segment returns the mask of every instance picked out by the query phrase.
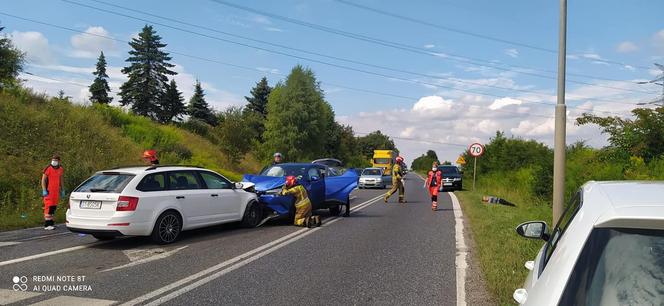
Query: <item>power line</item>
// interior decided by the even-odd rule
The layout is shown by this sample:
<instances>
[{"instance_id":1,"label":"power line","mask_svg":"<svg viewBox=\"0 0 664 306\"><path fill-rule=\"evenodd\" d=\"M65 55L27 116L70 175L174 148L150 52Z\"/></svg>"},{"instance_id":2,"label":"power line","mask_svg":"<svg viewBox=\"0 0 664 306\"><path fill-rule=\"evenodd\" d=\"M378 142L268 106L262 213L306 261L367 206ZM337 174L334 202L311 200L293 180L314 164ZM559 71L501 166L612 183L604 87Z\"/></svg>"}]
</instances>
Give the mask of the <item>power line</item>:
<instances>
[{"instance_id":1,"label":"power line","mask_svg":"<svg viewBox=\"0 0 664 306\"><path fill-rule=\"evenodd\" d=\"M402 69L398 69L385 66L372 64L355 60L328 55L274 43L242 36L200 25L195 24L138 10L117 5L98 0L92 0L92 1L129 11L150 16L177 23L230 36L286 49L346 62L390 71L409 74L424 77L440 80L445 80L458 83L503 90L516 91L527 93L540 94L540 92L525 89L511 88L487 84L482 84L475 82L448 77L443 77L422 73ZM182 31L184 29L172 27L168 25L157 23L153 21L105 9L67 0L62 1L72 4L127 18L153 23ZM632 105L634 104L610 100L605 100L594 98L584 98L584 100ZM210 36L196 32L186 31L207 38L212 38ZM633 91L628 89L620 89L627 91Z\"/></svg>"},{"instance_id":2,"label":"power line","mask_svg":"<svg viewBox=\"0 0 664 306\"><path fill-rule=\"evenodd\" d=\"M90 87L87 85L75 82L64 80L57 79L39 75L33 73L28 71L23 71L23 73L29 75L53 81L60 83L66 83L82 87Z\"/></svg>"},{"instance_id":3,"label":"power line","mask_svg":"<svg viewBox=\"0 0 664 306\"><path fill-rule=\"evenodd\" d=\"M504 96L474 91L470 90L460 89L453 87L407 79L355 68L326 62L272 50L241 43L236 43L238 44L286 56L322 64L344 69L382 77L389 80L392 79L412 83L426 85L469 93L498 98L504 98ZM46 22L38 21L1 12L0 15L3 15L19 19L53 27L82 34L100 37L127 43L127 41L125 41L102 35L82 31L70 28L52 24ZM184 53L169 51L171 53L218 63L237 67L238 65L223 62L216 60L207 59L197 56L189 55ZM530 103L548 105L552 105L552 103L548 103L520 98L520 100ZM580 107L569 107L581 110L593 111L592 109ZM619 115L623 114L606 111L594 111L597 112ZM167 27L177 29L176 27L165 25ZM191 32L187 30L182 31Z\"/></svg>"},{"instance_id":4,"label":"power line","mask_svg":"<svg viewBox=\"0 0 664 306\"><path fill-rule=\"evenodd\" d=\"M76 5L127 18L151 23L198 36L260 50L285 56L318 63L339 68L392 79L398 79L403 81L422 84L436 87L456 90L496 97L501 97L503 96L476 92L476 91L465 90L433 83L401 78L347 66L326 62L320 60L308 58L248 44L234 41L181 28L161 23L146 19L128 15L67 0L62 1ZM536 91L503 87L492 85L483 84L450 78L448 78L450 81L484 87L494 88L503 90L524 92L538 95L542 93ZM405 73L409 73L444 80L439 77L413 72L365 63L357 61L344 59L337 57L332 58L345 61L388 70L399 71ZM634 104L610 100L605 100L593 98L585 98L581 100L585 100L619 104L634 106ZM311 53L310 52L285 46L277 45L281 47ZM274 44L239 36L240 37L246 39L274 45ZM313 53L320 56L327 56L317 53ZM542 103L540 102L529 101L533 103ZM523 99L525 102L530 100Z\"/></svg>"},{"instance_id":5,"label":"power line","mask_svg":"<svg viewBox=\"0 0 664 306\"><path fill-rule=\"evenodd\" d=\"M556 77L525 71L520 71L502 67L494 64L488 60L469 57L456 54L448 53L441 54L417 47L397 42L390 41L372 37L366 35L354 33L336 29L283 16L220 0L210 0L212 1L227 6L257 14L302 26L337 35L353 39L367 42L414 53L446 59L488 67L499 70L508 71L537 77L556 80ZM568 82L600 87L608 88L625 91L638 92L652 94L652 92L629 89L574 80L569 79ZM537 69L520 66L508 65L515 68L533 70ZM620 80L604 79L605 80L633 83L634 82ZM544 72L551 73L558 73L554 71L544 70ZM587 75L575 74L579 76L589 77ZM603 79L602 77L592 77L598 79Z\"/></svg>"},{"instance_id":6,"label":"power line","mask_svg":"<svg viewBox=\"0 0 664 306\"><path fill-rule=\"evenodd\" d=\"M523 47L548 53L557 54L557 50L546 48L524 43L498 38L491 36L467 31L433 23L410 17L397 14L363 5L344 0L333 0L335 1L350 6L375 13L423 25L451 32L474 37L503 43ZM630 66L646 70L650 69L650 67L635 65L631 65L616 61L604 59L591 59L594 61L623 66Z\"/></svg>"}]
</instances>

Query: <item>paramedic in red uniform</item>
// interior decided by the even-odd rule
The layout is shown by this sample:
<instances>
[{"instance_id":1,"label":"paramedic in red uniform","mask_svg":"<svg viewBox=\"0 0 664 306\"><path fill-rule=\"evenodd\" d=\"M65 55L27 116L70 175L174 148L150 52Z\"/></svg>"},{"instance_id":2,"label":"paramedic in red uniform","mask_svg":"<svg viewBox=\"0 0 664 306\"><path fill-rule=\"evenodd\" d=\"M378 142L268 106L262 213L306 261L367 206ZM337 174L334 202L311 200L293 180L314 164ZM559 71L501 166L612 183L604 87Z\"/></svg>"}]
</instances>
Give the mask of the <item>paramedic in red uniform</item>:
<instances>
[{"instance_id":1,"label":"paramedic in red uniform","mask_svg":"<svg viewBox=\"0 0 664 306\"><path fill-rule=\"evenodd\" d=\"M437 211L437 198L442 181L442 172L438 168L438 162L434 161L432 165L432 170L428 172L428 177L426 181L425 186L428 190L431 196L432 204L432 210Z\"/></svg>"},{"instance_id":2,"label":"paramedic in red uniform","mask_svg":"<svg viewBox=\"0 0 664 306\"><path fill-rule=\"evenodd\" d=\"M64 171L61 165L61 158L57 155L53 155L50 163L44 170L41 181L42 189L42 194L44 205L45 230L55 230L54 216L60 197L64 198L65 192L62 180Z\"/></svg>"}]
</instances>

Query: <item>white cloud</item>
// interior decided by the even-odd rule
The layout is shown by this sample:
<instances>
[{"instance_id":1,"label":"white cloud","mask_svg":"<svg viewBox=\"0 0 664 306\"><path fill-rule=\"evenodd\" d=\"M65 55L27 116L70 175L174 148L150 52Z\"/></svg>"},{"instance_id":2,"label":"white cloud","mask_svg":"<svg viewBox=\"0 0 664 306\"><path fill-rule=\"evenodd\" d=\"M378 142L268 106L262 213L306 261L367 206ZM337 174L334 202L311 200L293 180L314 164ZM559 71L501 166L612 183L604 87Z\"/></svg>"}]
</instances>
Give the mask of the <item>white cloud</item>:
<instances>
[{"instance_id":1,"label":"white cloud","mask_svg":"<svg viewBox=\"0 0 664 306\"><path fill-rule=\"evenodd\" d=\"M503 98L495 99L493 103L489 106L489 109L494 110L500 109L507 106L512 105L521 105L523 101L516 99L515 99L508 97Z\"/></svg>"},{"instance_id":2,"label":"white cloud","mask_svg":"<svg viewBox=\"0 0 664 306\"><path fill-rule=\"evenodd\" d=\"M264 28L266 31L273 32L284 32L284 30L280 28L274 27L266 27Z\"/></svg>"},{"instance_id":3,"label":"white cloud","mask_svg":"<svg viewBox=\"0 0 664 306\"><path fill-rule=\"evenodd\" d=\"M11 33L11 37L13 44L21 50L26 53L27 59L30 62L38 64L51 64L55 62L55 59L53 55L47 38L42 33L33 31L23 32L15 31Z\"/></svg>"},{"instance_id":4,"label":"white cloud","mask_svg":"<svg viewBox=\"0 0 664 306\"><path fill-rule=\"evenodd\" d=\"M423 46L424 48L429 49L435 48L435 45L433 44L427 44Z\"/></svg>"},{"instance_id":5,"label":"white cloud","mask_svg":"<svg viewBox=\"0 0 664 306\"><path fill-rule=\"evenodd\" d=\"M256 15L252 17L251 20L252 21L259 24L268 25L272 24L272 23L267 17L260 15Z\"/></svg>"},{"instance_id":6,"label":"white cloud","mask_svg":"<svg viewBox=\"0 0 664 306\"><path fill-rule=\"evenodd\" d=\"M623 41L625 42L621 42L617 47L617 52L622 53L628 53L638 51L638 46L634 43L630 41Z\"/></svg>"},{"instance_id":7,"label":"white cloud","mask_svg":"<svg viewBox=\"0 0 664 306\"><path fill-rule=\"evenodd\" d=\"M654 34L652 39L653 43L656 47L660 49L660 51L664 51L664 29L661 30Z\"/></svg>"},{"instance_id":8,"label":"white cloud","mask_svg":"<svg viewBox=\"0 0 664 306\"><path fill-rule=\"evenodd\" d=\"M519 51L517 49L511 48L513 49L508 49L504 50L505 54L513 58L517 58L519 55Z\"/></svg>"},{"instance_id":9,"label":"white cloud","mask_svg":"<svg viewBox=\"0 0 664 306\"><path fill-rule=\"evenodd\" d=\"M451 100L446 100L439 96L428 96L420 98L413 106L413 111L422 114L433 114L434 116L438 116L447 112L451 111L454 104Z\"/></svg>"},{"instance_id":10,"label":"white cloud","mask_svg":"<svg viewBox=\"0 0 664 306\"><path fill-rule=\"evenodd\" d=\"M400 133L400 137L405 137L407 138L413 136L413 135L415 131L415 127L411 127L413 126L409 127L408 127L405 129Z\"/></svg>"},{"instance_id":11,"label":"white cloud","mask_svg":"<svg viewBox=\"0 0 664 306\"><path fill-rule=\"evenodd\" d=\"M652 76L658 76L662 74L662 71L658 69L656 69L652 68L648 70L648 73Z\"/></svg>"},{"instance_id":12,"label":"white cloud","mask_svg":"<svg viewBox=\"0 0 664 306\"><path fill-rule=\"evenodd\" d=\"M115 41L104 37L111 37L110 33L107 30L100 26L87 27L89 28L84 32L88 34L81 33L74 35L70 38L70 42L73 49L72 53L70 55L77 58L97 58L102 50L107 55L113 55L117 54Z\"/></svg>"}]
</instances>

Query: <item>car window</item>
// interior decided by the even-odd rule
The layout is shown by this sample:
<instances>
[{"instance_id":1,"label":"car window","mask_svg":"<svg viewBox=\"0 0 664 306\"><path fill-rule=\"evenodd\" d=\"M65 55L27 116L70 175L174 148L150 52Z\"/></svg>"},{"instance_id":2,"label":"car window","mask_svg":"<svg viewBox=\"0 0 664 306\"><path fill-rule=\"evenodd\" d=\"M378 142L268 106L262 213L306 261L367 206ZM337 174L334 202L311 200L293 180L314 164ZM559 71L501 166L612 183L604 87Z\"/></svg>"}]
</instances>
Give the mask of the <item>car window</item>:
<instances>
[{"instance_id":1,"label":"car window","mask_svg":"<svg viewBox=\"0 0 664 306\"><path fill-rule=\"evenodd\" d=\"M444 167L439 167L439 170L444 174L458 174L458 168L454 167L451 167L448 166Z\"/></svg>"},{"instance_id":2,"label":"car window","mask_svg":"<svg viewBox=\"0 0 664 306\"><path fill-rule=\"evenodd\" d=\"M166 190L166 182L164 173L154 173L156 174L151 174L144 177L141 181L136 188L137 190L145 192L157 191L161 191Z\"/></svg>"},{"instance_id":3,"label":"car window","mask_svg":"<svg viewBox=\"0 0 664 306\"><path fill-rule=\"evenodd\" d=\"M315 167L311 168L307 171L308 180L309 179L311 179L313 177L318 177L319 179L323 177L320 172L319 168Z\"/></svg>"},{"instance_id":4,"label":"car window","mask_svg":"<svg viewBox=\"0 0 664 306\"><path fill-rule=\"evenodd\" d=\"M112 193L121 193L129 182L136 176L132 174L128 174L112 172L104 172L102 173L98 173L87 180L75 189L74 192L89 192Z\"/></svg>"},{"instance_id":5,"label":"car window","mask_svg":"<svg viewBox=\"0 0 664 306\"><path fill-rule=\"evenodd\" d=\"M584 247L579 257L558 305L660 305L664 299L664 230L642 229L621 229L599 228L593 230Z\"/></svg>"},{"instance_id":6,"label":"car window","mask_svg":"<svg viewBox=\"0 0 664 306\"><path fill-rule=\"evenodd\" d=\"M543 260L540 269L540 274L548 262L559 241L564 234L567 228L578 211L581 206L582 202L581 196L581 192L578 192L572 200L569 205L565 210L558 223L551 234L549 241L547 243Z\"/></svg>"},{"instance_id":7,"label":"car window","mask_svg":"<svg viewBox=\"0 0 664 306\"><path fill-rule=\"evenodd\" d=\"M365 169L362 173L362 175L381 175L381 170L379 169Z\"/></svg>"},{"instance_id":8,"label":"car window","mask_svg":"<svg viewBox=\"0 0 664 306\"><path fill-rule=\"evenodd\" d=\"M202 189L202 185L201 185L193 171L177 171L168 173L169 185L169 190L183 190Z\"/></svg>"},{"instance_id":9,"label":"car window","mask_svg":"<svg viewBox=\"0 0 664 306\"><path fill-rule=\"evenodd\" d=\"M208 189L231 189L232 187L231 183L229 181L222 177L213 173L209 172L199 172Z\"/></svg>"}]
</instances>

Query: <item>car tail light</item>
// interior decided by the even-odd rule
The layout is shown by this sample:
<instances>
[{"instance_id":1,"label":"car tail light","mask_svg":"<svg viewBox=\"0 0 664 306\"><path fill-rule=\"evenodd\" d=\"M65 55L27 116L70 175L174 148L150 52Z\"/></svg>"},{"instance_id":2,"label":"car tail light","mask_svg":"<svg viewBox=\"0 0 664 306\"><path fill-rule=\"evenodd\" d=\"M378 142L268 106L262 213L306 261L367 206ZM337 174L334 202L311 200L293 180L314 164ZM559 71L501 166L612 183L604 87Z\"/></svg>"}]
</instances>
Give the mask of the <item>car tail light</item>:
<instances>
[{"instance_id":1,"label":"car tail light","mask_svg":"<svg viewBox=\"0 0 664 306\"><path fill-rule=\"evenodd\" d=\"M117 202L116 211L134 211L136 210L139 199L138 197L137 197L120 196Z\"/></svg>"}]
</instances>

